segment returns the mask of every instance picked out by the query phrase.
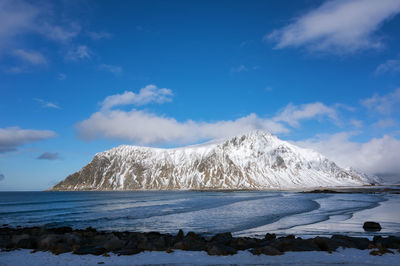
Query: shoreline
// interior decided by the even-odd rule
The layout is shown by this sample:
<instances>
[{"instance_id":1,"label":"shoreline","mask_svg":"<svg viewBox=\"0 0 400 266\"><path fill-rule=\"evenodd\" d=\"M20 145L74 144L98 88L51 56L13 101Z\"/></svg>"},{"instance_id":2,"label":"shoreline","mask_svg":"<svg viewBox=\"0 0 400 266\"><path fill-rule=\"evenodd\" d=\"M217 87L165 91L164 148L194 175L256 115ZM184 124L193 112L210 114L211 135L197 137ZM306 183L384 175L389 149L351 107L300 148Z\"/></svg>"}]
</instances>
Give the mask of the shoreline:
<instances>
[{"instance_id":1,"label":"shoreline","mask_svg":"<svg viewBox=\"0 0 400 266\"><path fill-rule=\"evenodd\" d=\"M295 188L290 188L280 189L276 188L256 189L164 189L134 189L112 190L104 189L100 190L96 189L87 189L65 190L54 189L50 188L41 192L169 192L221 192L286 192L309 193L389 193L400 194L400 184L395 184L393 185L366 185L362 186L324 187Z\"/></svg>"},{"instance_id":2,"label":"shoreline","mask_svg":"<svg viewBox=\"0 0 400 266\"><path fill-rule=\"evenodd\" d=\"M267 233L264 238L242 237L233 237L230 232L222 233L206 237L193 232L185 233L181 230L175 235L156 232L120 232L98 231L91 227L84 229L73 229L69 227L48 228L44 227L19 227L15 228L7 227L0 227L0 250L5 251L14 251L20 249L30 249L34 252L43 251L48 251L56 255L67 253L72 253L78 255L102 255L107 256L112 253L116 255L133 255L148 251L156 251L170 253L177 250L190 251L202 251L212 256L221 256L234 255L241 251L247 251L254 255L282 255L286 252L335 252L341 249L351 248L361 250L368 250L370 255L378 255L400 253L400 237L389 235L384 237L376 236L372 239L342 235L334 235L330 238L318 236L305 239L291 235L278 237L274 234Z\"/></svg>"}]
</instances>

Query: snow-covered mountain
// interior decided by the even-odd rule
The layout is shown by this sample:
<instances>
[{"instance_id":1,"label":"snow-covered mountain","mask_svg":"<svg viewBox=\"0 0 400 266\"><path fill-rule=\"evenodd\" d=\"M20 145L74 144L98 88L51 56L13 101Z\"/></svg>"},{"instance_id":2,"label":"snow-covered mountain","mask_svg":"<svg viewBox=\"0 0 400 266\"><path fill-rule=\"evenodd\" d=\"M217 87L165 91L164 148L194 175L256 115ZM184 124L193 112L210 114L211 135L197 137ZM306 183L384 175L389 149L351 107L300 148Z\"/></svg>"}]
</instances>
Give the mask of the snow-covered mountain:
<instances>
[{"instance_id":1,"label":"snow-covered mountain","mask_svg":"<svg viewBox=\"0 0 400 266\"><path fill-rule=\"evenodd\" d=\"M233 137L225 140L209 142L204 144L171 149L166 149L132 146L120 146L107 151L96 154L90 163L55 186L50 190L141 190L220 189L288 189L321 187L354 186L367 185L378 181L373 177L350 170L345 170L315 151L301 148L281 140L269 133L261 131L255 131L242 135Z\"/></svg>"}]
</instances>

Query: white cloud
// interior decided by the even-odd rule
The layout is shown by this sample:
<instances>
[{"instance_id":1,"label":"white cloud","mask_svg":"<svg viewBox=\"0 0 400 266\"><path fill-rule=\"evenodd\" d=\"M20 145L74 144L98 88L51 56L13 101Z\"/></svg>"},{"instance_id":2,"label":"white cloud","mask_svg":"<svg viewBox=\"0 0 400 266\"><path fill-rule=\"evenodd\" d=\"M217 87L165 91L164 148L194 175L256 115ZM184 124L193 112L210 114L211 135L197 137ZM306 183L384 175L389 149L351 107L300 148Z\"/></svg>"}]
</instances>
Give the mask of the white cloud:
<instances>
[{"instance_id":1,"label":"white cloud","mask_svg":"<svg viewBox=\"0 0 400 266\"><path fill-rule=\"evenodd\" d=\"M33 65L39 65L46 64L47 62L46 58L40 53L35 51L28 51L21 49L18 49L14 50L13 54L23 60L28 62Z\"/></svg>"},{"instance_id":2,"label":"white cloud","mask_svg":"<svg viewBox=\"0 0 400 266\"><path fill-rule=\"evenodd\" d=\"M375 94L370 98L365 99L361 100L361 104L367 108L382 114L387 114L385 115L391 114L394 110L398 110L400 101L400 87L393 92L386 95L381 96L377 94Z\"/></svg>"},{"instance_id":3,"label":"white cloud","mask_svg":"<svg viewBox=\"0 0 400 266\"><path fill-rule=\"evenodd\" d=\"M397 124L393 119L389 118L385 119L381 119L377 121L377 122L372 125L373 127L382 128L386 128L396 126Z\"/></svg>"},{"instance_id":4,"label":"white cloud","mask_svg":"<svg viewBox=\"0 0 400 266\"><path fill-rule=\"evenodd\" d=\"M257 129L266 130L276 134L287 133L290 131L286 124L292 127L298 127L301 120L307 119L327 117L337 121L335 110L319 102L297 106L290 104L274 117L270 118L263 118L259 117L255 114L251 114L234 120L226 120L210 122L187 120L182 122L170 117L162 116L146 111L134 109L130 111L116 110L111 109L116 106L127 105L141 105L152 102L156 102L160 103L171 100L172 91L168 89L159 89L154 85L148 85L137 93L128 91L123 93L106 97L101 106L101 110L93 114L87 119L77 124L77 128L80 136L84 139L91 140L98 138L119 139L141 144L190 143L208 139L225 137Z\"/></svg>"},{"instance_id":5,"label":"white cloud","mask_svg":"<svg viewBox=\"0 0 400 266\"><path fill-rule=\"evenodd\" d=\"M281 29L272 32L264 37L264 39L276 42L276 48L297 47L303 46L315 51L325 51L337 53L349 53L364 49L374 49L383 47L379 37L375 35L376 32L384 22L390 19L400 12L400 0L333 0L325 2L317 8L310 11L297 19L291 24Z\"/></svg>"},{"instance_id":6,"label":"white cloud","mask_svg":"<svg viewBox=\"0 0 400 266\"><path fill-rule=\"evenodd\" d=\"M363 126L363 121L355 119L351 119L350 122L350 124L354 126L356 128L362 128Z\"/></svg>"},{"instance_id":7,"label":"white cloud","mask_svg":"<svg viewBox=\"0 0 400 266\"><path fill-rule=\"evenodd\" d=\"M67 75L63 73L59 73L57 77L58 80L65 80L67 77Z\"/></svg>"},{"instance_id":8,"label":"white cloud","mask_svg":"<svg viewBox=\"0 0 400 266\"><path fill-rule=\"evenodd\" d=\"M246 71L248 71L248 68L247 67L243 65L240 65L236 67L232 67L230 70L231 73L238 73Z\"/></svg>"},{"instance_id":9,"label":"white cloud","mask_svg":"<svg viewBox=\"0 0 400 266\"><path fill-rule=\"evenodd\" d=\"M34 21L40 11L32 5L27 3L23 1L14 0L2 0L0 3L0 16L1 20L0 27L0 49L2 49L6 46L12 44L14 38L20 34L29 31L33 30Z\"/></svg>"},{"instance_id":10,"label":"white cloud","mask_svg":"<svg viewBox=\"0 0 400 266\"><path fill-rule=\"evenodd\" d=\"M91 39L96 40L106 39L111 37L111 34L107 32L101 31L103 32L87 32L87 34Z\"/></svg>"},{"instance_id":11,"label":"white cloud","mask_svg":"<svg viewBox=\"0 0 400 266\"><path fill-rule=\"evenodd\" d=\"M102 110L110 109L115 106L126 105L142 105L147 104L152 102L161 103L170 101L173 94L171 90L166 88L158 88L154 85L148 85L140 90L138 94L130 91L126 91L122 94L118 94L109 96L105 98L105 99L102 103Z\"/></svg>"},{"instance_id":12,"label":"white cloud","mask_svg":"<svg viewBox=\"0 0 400 266\"><path fill-rule=\"evenodd\" d=\"M352 167L363 171L370 174L387 174L398 175L400 172L400 140L388 135L385 135L380 138L374 138L367 142L362 143L354 142L349 139L353 136L358 134L354 132L343 132L332 135L326 135L318 136L315 138L303 141L295 142L296 144L304 147L311 148L323 154L343 167Z\"/></svg>"},{"instance_id":13,"label":"white cloud","mask_svg":"<svg viewBox=\"0 0 400 266\"><path fill-rule=\"evenodd\" d=\"M122 67L114 65L102 64L100 66L99 64L99 69L105 71L107 71L117 76L121 74L123 70L122 71Z\"/></svg>"},{"instance_id":14,"label":"white cloud","mask_svg":"<svg viewBox=\"0 0 400 266\"><path fill-rule=\"evenodd\" d=\"M96 112L88 119L79 123L77 127L80 136L88 141L97 138L105 138L127 140L135 143L146 144L179 143L189 143L201 140L225 137L230 135L257 129L261 129L276 133L281 133L289 131L284 126L276 122L266 119L260 118L253 114L235 120L221 121L212 123L204 122L197 122L190 120L184 122L180 122L172 118L165 117L138 110L133 110L126 112L119 110L114 110L105 112Z\"/></svg>"},{"instance_id":15,"label":"white cloud","mask_svg":"<svg viewBox=\"0 0 400 266\"><path fill-rule=\"evenodd\" d=\"M62 26L53 24L50 22L45 22L45 23L38 26L38 30L42 35L51 40L59 42L68 42L74 38L79 34L81 30L81 26L79 24L75 23L69 23L68 25L64 25Z\"/></svg>"},{"instance_id":16,"label":"white cloud","mask_svg":"<svg viewBox=\"0 0 400 266\"><path fill-rule=\"evenodd\" d=\"M89 48L85 45L79 45L78 47L72 48L67 52L66 57L67 60L77 61L79 60L90 59L92 55L92 53Z\"/></svg>"},{"instance_id":17,"label":"white cloud","mask_svg":"<svg viewBox=\"0 0 400 266\"><path fill-rule=\"evenodd\" d=\"M43 108L50 108L57 109L61 109L57 104L50 102L48 102L42 99L38 98L34 98L34 100L40 103Z\"/></svg>"},{"instance_id":18,"label":"white cloud","mask_svg":"<svg viewBox=\"0 0 400 266\"><path fill-rule=\"evenodd\" d=\"M400 60L390 59L392 60L387 60L387 61L379 65L376 69L375 73L379 75L379 74L390 73L400 72Z\"/></svg>"},{"instance_id":19,"label":"white cloud","mask_svg":"<svg viewBox=\"0 0 400 266\"><path fill-rule=\"evenodd\" d=\"M76 23L68 21L62 25L57 22L60 20L55 20L54 12L50 4L37 3L33 4L27 1L19 0L0 0L0 16L1 20L0 27L0 51L6 47L15 47L17 41L17 37L27 34L36 34L51 40L65 42L69 41L79 34L81 27Z\"/></svg>"},{"instance_id":20,"label":"white cloud","mask_svg":"<svg viewBox=\"0 0 400 266\"><path fill-rule=\"evenodd\" d=\"M10 152L11 151L16 151L17 147L25 144L39 141L54 137L57 135L54 131L44 130L21 129L18 127L10 127L8 128L0 128L0 153Z\"/></svg>"},{"instance_id":21,"label":"white cloud","mask_svg":"<svg viewBox=\"0 0 400 266\"><path fill-rule=\"evenodd\" d=\"M329 107L322 103L317 102L315 103L305 104L297 106L292 104L287 105L274 119L274 121L279 121L288 123L291 127L299 127L299 121L312 118L319 117L328 117L333 120L338 121L336 110L330 107Z\"/></svg>"}]
</instances>

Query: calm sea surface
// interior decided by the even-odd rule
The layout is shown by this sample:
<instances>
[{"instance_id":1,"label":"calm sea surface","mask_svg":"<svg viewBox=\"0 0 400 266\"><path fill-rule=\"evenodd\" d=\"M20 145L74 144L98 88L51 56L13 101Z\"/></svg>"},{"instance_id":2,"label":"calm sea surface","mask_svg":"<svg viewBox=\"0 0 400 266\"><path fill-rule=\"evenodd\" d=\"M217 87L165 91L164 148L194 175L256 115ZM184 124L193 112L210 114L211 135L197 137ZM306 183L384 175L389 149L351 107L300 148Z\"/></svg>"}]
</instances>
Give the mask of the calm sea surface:
<instances>
[{"instance_id":1,"label":"calm sea surface","mask_svg":"<svg viewBox=\"0 0 400 266\"><path fill-rule=\"evenodd\" d=\"M400 235L400 196L393 194L309 194L282 192L190 192L185 192L0 192L0 225L5 224L12 226L25 226L46 225L50 227L67 226L78 228L92 227L103 230L158 231L166 233L175 233L180 229L207 234L230 231L235 235L261 236L268 232L283 234L317 235L340 233L356 235L365 235L362 229L362 223L367 220L379 221L384 228L379 234Z\"/></svg>"}]
</instances>

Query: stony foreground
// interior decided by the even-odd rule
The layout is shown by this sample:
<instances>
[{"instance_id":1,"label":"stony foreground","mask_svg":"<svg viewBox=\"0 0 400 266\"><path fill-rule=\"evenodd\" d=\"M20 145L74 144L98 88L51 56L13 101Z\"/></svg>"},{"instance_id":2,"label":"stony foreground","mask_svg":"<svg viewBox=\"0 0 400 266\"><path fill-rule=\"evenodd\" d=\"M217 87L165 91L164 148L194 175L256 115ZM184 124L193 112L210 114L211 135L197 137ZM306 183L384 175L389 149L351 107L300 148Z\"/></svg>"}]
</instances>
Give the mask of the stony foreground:
<instances>
[{"instance_id":1,"label":"stony foreground","mask_svg":"<svg viewBox=\"0 0 400 266\"><path fill-rule=\"evenodd\" d=\"M303 239L292 235L276 238L275 234L268 234L262 239L246 237L232 237L231 233L217 234L211 237L205 237L190 231L186 235L180 230L177 235L163 234L156 232L141 233L135 232L112 232L98 231L90 227L84 230L74 230L70 227L50 228L43 227L17 228L2 227L0 231L0 248L4 251L9 251L17 249L31 249L35 251L49 251L56 255L69 252L80 255L89 254L106 256L111 252L118 255L131 255L146 251L165 251L169 253L174 250L205 251L210 255L232 255L240 251L247 250L256 255L281 255L285 252L292 251L323 251L330 252L335 251L339 248L353 248L363 250L370 249L370 255L381 255L387 253L392 253L394 249L400 252L400 237L391 236L387 237L376 236L372 241L367 238L363 238L335 235L330 238L324 237L317 237L309 239Z\"/></svg>"}]
</instances>

